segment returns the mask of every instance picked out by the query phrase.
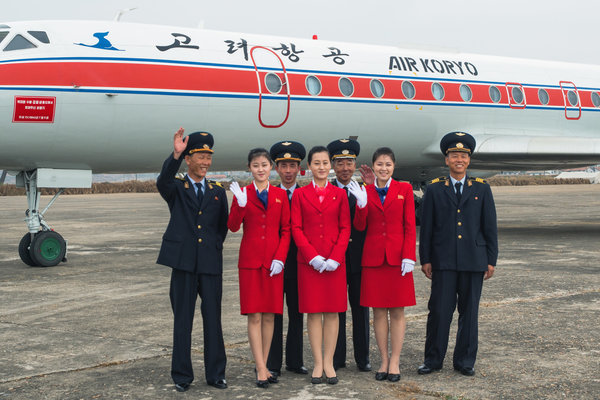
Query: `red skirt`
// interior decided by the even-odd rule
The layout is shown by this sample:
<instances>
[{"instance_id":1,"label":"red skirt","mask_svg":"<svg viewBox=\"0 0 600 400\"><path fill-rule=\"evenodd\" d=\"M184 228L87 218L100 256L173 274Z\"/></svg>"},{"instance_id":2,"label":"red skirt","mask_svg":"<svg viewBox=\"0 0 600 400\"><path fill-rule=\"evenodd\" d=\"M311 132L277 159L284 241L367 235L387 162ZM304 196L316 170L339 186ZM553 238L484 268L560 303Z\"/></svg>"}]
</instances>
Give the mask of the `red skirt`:
<instances>
[{"instance_id":1,"label":"red skirt","mask_svg":"<svg viewBox=\"0 0 600 400\"><path fill-rule=\"evenodd\" d=\"M338 268L334 271L325 271L321 274L310 265L298 262L298 289L299 311L301 313L345 312L347 309L347 293L346 270L345 263L340 264Z\"/></svg>"},{"instance_id":2,"label":"red skirt","mask_svg":"<svg viewBox=\"0 0 600 400\"><path fill-rule=\"evenodd\" d=\"M254 313L268 313L283 314L283 280L284 272L271 277L269 269L261 268L255 269L238 269L239 273L239 281L240 303L241 314L244 315Z\"/></svg>"},{"instance_id":3,"label":"red skirt","mask_svg":"<svg viewBox=\"0 0 600 400\"><path fill-rule=\"evenodd\" d=\"M402 276L402 271L400 266L390 266L386 261L383 265L376 267L362 267L360 302L361 306L380 308L391 308L411 306L416 305L415 292L412 272Z\"/></svg>"}]
</instances>

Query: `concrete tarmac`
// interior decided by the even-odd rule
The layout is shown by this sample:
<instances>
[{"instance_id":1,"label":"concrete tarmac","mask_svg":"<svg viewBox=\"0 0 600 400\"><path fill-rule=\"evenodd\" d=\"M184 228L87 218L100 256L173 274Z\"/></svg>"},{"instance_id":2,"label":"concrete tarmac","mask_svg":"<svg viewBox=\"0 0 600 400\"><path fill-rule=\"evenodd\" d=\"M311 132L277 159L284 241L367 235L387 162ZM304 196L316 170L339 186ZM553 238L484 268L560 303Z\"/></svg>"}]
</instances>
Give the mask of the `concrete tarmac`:
<instances>
[{"instance_id":1,"label":"concrete tarmac","mask_svg":"<svg viewBox=\"0 0 600 400\"><path fill-rule=\"evenodd\" d=\"M310 385L310 377L285 372L278 383L266 390L255 387L252 358L247 339L246 318L239 314L237 256L241 235L229 233L225 245L223 324L228 361L227 374L229 389L220 390L207 386L204 379L202 324L198 305L193 335L193 357L196 379L187 393L176 393L169 375L173 320L168 297L170 269L154 263L168 219L168 208L158 194L63 195L45 215L50 225L69 240L68 262L52 268L28 267L18 259L17 246L26 229L22 220L26 204L25 197L0 197L0 399L224 399L241 398L286 399L587 399L600 398L600 265L600 185L493 187L499 222L500 255L495 276L484 284L479 325L479 350L475 377L465 377L452 370L452 353L457 325L454 321L444 370L422 377L416 371L423 358L429 282L417 267L415 274L417 305L406 309L407 329L401 360L402 379L399 383L375 382L373 373L358 372L354 362L348 317L348 368L338 370L339 385ZM371 362L376 371L380 358L371 327ZM311 370L312 359L306 333L304 363Z\"/></svg>"}]
</instances>

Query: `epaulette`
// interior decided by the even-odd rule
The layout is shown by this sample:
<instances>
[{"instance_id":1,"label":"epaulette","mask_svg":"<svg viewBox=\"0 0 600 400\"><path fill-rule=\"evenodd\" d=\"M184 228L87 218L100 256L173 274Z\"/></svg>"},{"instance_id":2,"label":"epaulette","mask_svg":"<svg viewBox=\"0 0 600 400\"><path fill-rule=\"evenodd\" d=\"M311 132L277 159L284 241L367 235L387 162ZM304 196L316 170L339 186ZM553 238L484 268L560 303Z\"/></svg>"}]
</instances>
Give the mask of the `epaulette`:
<instances>
[{"instance_id":1,"label":"epaulette","mask_svg":"<svg viewBox=\"0 0 600 400\"><path fill-rule=\"evenodd\" d=\"M207 184L208 183L212 185L215 185L219 187L223 188L222 184L216 181L212 180L207 180Z\"/></svg>"},{"instance_id":2,"label":"epaulette","mask_svg":"<svg viewBox=\"0 0 600 400\"><path fill-rule=\"evenodd\" d=\"M487 184L487 183L484 179L480 178L476 177L478 178L469 178L470 181L479 182L477 183Z\"/></svg>"},{"instance_id":3,"label":"epaulette","mask_svg":"<svg viewBox=\"0 0 600 400\"><path fill-rule=\"evenodd\" d=\"M440 182L444 182L448 179L447 178L446 176L444 176L436 178L431 181L430 180L430 184L432 184Z\"/></svg>"},{"instance_id":4,"label":"epaulette","mask_svg":"<svg viewBox=\"0 0 600 400\"><path fill-rule=\"evenodd\" d=\"M181 173L177 173L175 176L175 178L182 181L186 181L185 175Z\"/></svg>"}]
</instances>

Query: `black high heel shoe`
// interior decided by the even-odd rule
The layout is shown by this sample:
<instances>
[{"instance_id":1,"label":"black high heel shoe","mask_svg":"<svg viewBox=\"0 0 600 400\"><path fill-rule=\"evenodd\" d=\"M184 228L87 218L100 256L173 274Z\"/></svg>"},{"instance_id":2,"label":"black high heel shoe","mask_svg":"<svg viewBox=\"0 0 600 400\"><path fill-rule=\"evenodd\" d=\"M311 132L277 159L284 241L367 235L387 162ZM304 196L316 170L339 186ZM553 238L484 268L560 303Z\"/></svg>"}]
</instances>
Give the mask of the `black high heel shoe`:
<instances>
[{"instance_id":1,"label":"black high heel shoe","mask_svg":"<svg viewBox=\"0 0 600 400\"><path fill-rule=\"evenodd\" d=\"M258 377L256 368L255 367L256 385L257 387L265 389L269 387L269 380L259 380Z\"/></svg>"},{"instance_id":2,"label":"black high heel shoe","mask_svg":"<svg viewBox=\"0 0 600 400\"><path fill-rule=\"evenodd\" d=\"M332 377L328 377L326 376L327 383L331 385L334 385L338 383L339 381L337 377L337 376Z\"/></svg>"},{"instance_id":3,"label":"black high heel shoe","mask_svg":"<svg viewBox=\"0 0 600 400\"><path fill-rule=\"evenodd\" d=\"M388 379L388 373L386 372L376 372L375 377L376 380L379 381L383 381L387 379Z\"/></svg>"}]
</instances>

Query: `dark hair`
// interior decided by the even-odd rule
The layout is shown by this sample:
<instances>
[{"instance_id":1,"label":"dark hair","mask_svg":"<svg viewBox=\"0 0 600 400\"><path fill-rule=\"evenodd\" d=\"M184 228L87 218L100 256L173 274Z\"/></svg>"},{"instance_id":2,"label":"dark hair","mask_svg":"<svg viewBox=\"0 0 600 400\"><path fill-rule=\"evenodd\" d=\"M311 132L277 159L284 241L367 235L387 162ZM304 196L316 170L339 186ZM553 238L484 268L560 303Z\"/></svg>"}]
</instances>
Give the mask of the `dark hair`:
<instances>
[{"instance_id":1,"label":"dark hair","mask_svg":"<svg viewBox=\"0 0 600 400\"><path fill-rule=\"evenodd\" d=\"M266 158L271 164L273 163L270 154L266 149L262 148L255 148L251 150L250 150L248 154L248 167L254 159L262 156Z\"/></svg>"},{"instance_id":2,"label":"dark hair","mask_svg":"<svg viewBox=\"0 0 600 400\"><path fill-rule=\"evenodd\" d=\"M395 164L395 157L393 151L388 147L381 147L377 149L376 149L372 157L372 163L375 163L376 159L380 157L381 156L386 155L390 157Z\"/></svg>"},{"instance_id":3,"label":"dark hair","mask_svg":"<svg viewBox=\"0 0 600 400\"><path fill-rule=\"evenodd\" d=\"M308 154L307 158L308 164L311 164L313 155L316 153L319 153L324 152L328 154L328 159L330 154L328 150L325 146L318 145L311 148Z\"/></svg>"}]
</instances>

